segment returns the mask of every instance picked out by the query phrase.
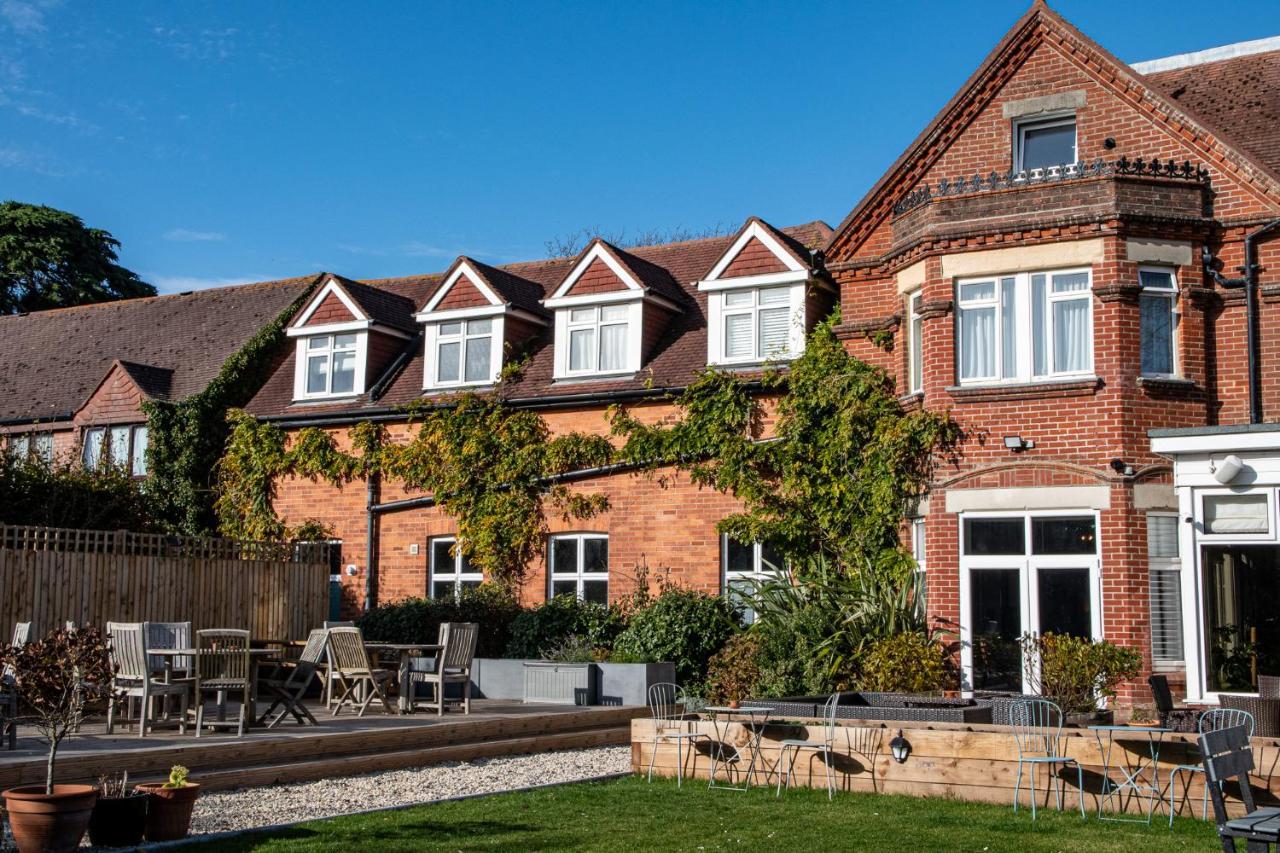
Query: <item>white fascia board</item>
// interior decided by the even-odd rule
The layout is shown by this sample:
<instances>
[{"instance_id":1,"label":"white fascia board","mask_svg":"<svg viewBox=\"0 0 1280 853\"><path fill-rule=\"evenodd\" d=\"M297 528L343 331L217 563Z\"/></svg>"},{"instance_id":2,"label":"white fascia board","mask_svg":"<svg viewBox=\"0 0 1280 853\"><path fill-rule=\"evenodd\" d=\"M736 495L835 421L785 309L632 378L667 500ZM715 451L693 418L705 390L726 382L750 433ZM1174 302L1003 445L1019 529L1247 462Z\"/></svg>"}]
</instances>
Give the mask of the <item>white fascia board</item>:
<instances>
[{"instance_id":1,"label":"white fascia board","mask_svg":"<svg viewBox=\"0 0 1280 853\"><path fill-rule=\"evenodd\" d=\"M296 338L301 338L339 333L368 331L374 325L372 321L366 319L312 326L298 326L290 327L286 332L287 337ZM398 330L394 330L384 327L390 333L408 337Z\"/></svg>"},{"instance_id":2,"label":"white fascia board","mask_svg":"<svg viewBox=\"0 0 1280 853\"><path fill-rule=\"evenodd\" d=\"M720 259L707 277L706 281L716 281L753 237L757 239L793 272L800 271L807 272L807 267L798 261L758 222L753 221Z\"/></svg>"},{"instance_id":3,"label":"white fascia board","mask_svg":"<svg viewBox=\"0 0 1280 853\"><path fill-rule=\"evenodd\" d=\"M462 319L476 319L499 316L507 313L508 305L491 305L469 308L449 309L442 311L423 310L415 315L415 319L421 323L430 323Z\"/></svg>"},{"instance_id":4,"label":"white fascia board","mask_svg":"<svg viewBox=\"0 0 1280 853\"><path fill-rule=\"evenodd\" d=\"M709 279L697 282L697 288L703 292L751 288L783 284L791 284L803 282L808 279L808 270L790 270L785 272L771 273L717 280Z\"/></svg>"},{"instance_id":5,"label":"white fascia board","mask_svg":"<svg viewBox=\"0 0 1280 853\"><path fill-rule=\"evenodd\" d=\"M555 309L617 303L638 302L646 299L646 292L642 290L628 290L604 293L588 294L577 296L554 297L543 300L543 304L548 308ZM667 300L661 300L668 305L672 304ZM662 297L652 297L657 300Z\"/></svg>"},{"instance_id":6,"label":"white fascia board","mask_svg":"<svg viewBox=\"0 0 1280 853\"><path fill-rule=\"evenodd\" d=\"M300 327L306 323L318 308L330 294L335 295L352 314L358 320L368 320L366 315L333 278L329 278L326 283L313 298L303 313L291 328Z\"/></svg>"},{"instance_id":7,"label":"white fascia board","mask_svg":"<svg viewBox=\"0 0 1280 853\"><path fill-rule=\"evenodd\" d=\"M596 259L600 259L622 280L629 290L638 291L644 291L643 287L626 268L621 265L605 247L602 243L597 242L592 248L579 262L564 281L544 304L551 306L551 300L558 300L564 297Z\"/></svg>"},{"instance_id":8,"label":"white fascia board","mask_svg":"<svg viewBox=\"0 0 1280 853\"><path fill-rule=\"evenodd\" d=\"M1160 455L1173 456L1184 454L1224 454L1245 451L1263 451L1280 450L1280 430L1274 431L1251 433L1245 432L1168 437L1156 437L1151 439L1152 451Z\"/></svg>"},{"instance_id":9,"label":"white fascia board","mask_svg":"<svg viewBox=\"0 0 1280 853\"><path fill-rule=\"evenodd\" d=\"M475 270L464 260L433 296L419 314L431 312L443 299L461 277L465 275L472 284L492 305L499 306L504 302L483 280Z\"/></svg>"}]
</instances>

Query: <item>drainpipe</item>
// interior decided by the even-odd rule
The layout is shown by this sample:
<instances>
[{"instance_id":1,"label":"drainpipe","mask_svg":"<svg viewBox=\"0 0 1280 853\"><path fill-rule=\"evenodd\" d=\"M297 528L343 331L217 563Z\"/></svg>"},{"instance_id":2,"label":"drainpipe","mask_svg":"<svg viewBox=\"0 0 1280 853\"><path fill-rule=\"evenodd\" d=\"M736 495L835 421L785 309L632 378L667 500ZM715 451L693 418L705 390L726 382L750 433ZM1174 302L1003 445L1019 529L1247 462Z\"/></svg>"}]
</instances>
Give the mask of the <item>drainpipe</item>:
<instances>
[{"instance_id":1,"label":"drainpipe","mask_svg":"<svg viewBox=\"0 0 1280 853\"><path fill-rule=\"evenodd\" d=\"M1242 288L1245 293L1247 333L1247 359L1249 398L1249 423L1254 424L1263 423L1263 417L1259 373L1260 358L1258 336L1258 285L1257 274L1260 267L1256 262L1256 245L1257 241L1280 228L1279 218L1246 235L1244 242L1244 266L1240 267L1242 277L1238 279L1226 279L1212 267L1214 258L1207 245L1202 246L1202 258L1205 270L1219 286L1230 289Z\"/></svg>"},{"instance_id":2,"label":"drainpipe","mask_svg":"<svg viewBox=\"0 0 1280 853\"><path fill-rule=\"evenodd\" d=\"M372 609L375 590L374 578L377 555L377 534L378 528L375 510L378 504L380 495L380 474L376 471L371 471L367 476L367 499L366 566L365 591L363 608L366 613Z\"/></svg>"}]
</instances>

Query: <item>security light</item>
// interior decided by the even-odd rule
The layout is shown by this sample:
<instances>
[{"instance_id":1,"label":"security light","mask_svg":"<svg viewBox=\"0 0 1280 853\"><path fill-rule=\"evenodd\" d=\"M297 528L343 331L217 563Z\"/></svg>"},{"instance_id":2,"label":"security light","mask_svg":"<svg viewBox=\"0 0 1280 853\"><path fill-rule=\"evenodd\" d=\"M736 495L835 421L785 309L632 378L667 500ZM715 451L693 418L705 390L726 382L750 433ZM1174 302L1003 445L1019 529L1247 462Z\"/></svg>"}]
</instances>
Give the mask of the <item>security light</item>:
<instances>
[{"instance_id":1,"label":"security light","mask_svg":"<svg viewBox=\"0 0 1280 853\"><path fill-rule=\"evenodd\" d=\"M1012 436L1004 436L1003 442L1006 449L1016 452L1028 449L1035 448L1035 443L1033 440L1025 439L1017 435Z\"/></svg>"},{"instance_id":2,"label":"security light","mask_svg":"<svg viewBox=\"0 0 1280 853\"><path fill-rule=\"evenodd\" d=\"M896 762L901 764L906 762L911 752L911 745L905 738L901 729L896 736L891 740L889 745L892 756Z\"/></svg>"}]
</instances>

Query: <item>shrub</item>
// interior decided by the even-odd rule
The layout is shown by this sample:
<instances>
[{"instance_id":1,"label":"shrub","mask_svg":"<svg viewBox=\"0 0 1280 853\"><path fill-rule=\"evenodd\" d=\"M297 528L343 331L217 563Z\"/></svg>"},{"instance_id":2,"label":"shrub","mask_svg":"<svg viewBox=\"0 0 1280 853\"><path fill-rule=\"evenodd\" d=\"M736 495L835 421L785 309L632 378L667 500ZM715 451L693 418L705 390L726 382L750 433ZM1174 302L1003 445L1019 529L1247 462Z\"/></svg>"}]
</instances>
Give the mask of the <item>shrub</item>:
<instances>
[{"instance_id":1,"label":"shrub","mask_svg":"<svg viewBox=\"0 0 1280 853\"><path fill-rule=\"evenodd\" d=\"M522 613L520 606L512 596L495 585L484 584L477 588L463 589L458 599L408 599L381 606L363 615L357 623L366 637L386 642L403 643L432 643L437 640L439 625L444 622L474 622L480 626L476 655L480 657L498 657L502 655L511 637L512 626Z\"/></svg>"},{"instance_id":2,"label":"shrub","mask_svg":"<svg viewBox=\"0 0 1280 853\"><path fill-rule=\"evenodd\" d=\"M1035 692L1058 703L1066 713L1088 713L1097 710L1099 698L1114 698L1118 684L1136 677L1141 669L1142 657L1136 650L1111 643L1066 635L1048 633L1041 636L1023 634L1022 641L1026 672Z\"/></svg>"},{"instance_id":3,"label":"shrub","mask_svg":"<svg viewBox=\"0 0 1280 853\"><path fill-rule=\"evenodd\" d=\"M641 662L671 661L674 665L677 681L682 684L699 682L705 677L708 661L740 628L732 607L724 598L682 588L666 587L647 606L632 613L627 627L618 637L614 645L614 659Z\"/></svg>"},{"instance_id":4,"label":"shrub","mask_svg":"<svg viewBox=\"0 0 1280 853\"><path fill-rule=\"evenodd\" d=\"M758 621L750 629L760 642L760 650L756 660L760 670L760 679L756 687L755 696L777 698L787 696L825 694L851 686L849 680L840 673L833 672L821 650L826 620L823 613L813 610L801 610L785 621Z\"/></svg>"},{"instance_id":5,"label":"shrub","mask_svg":"<svg viewBox=\"0 0 1280 853\"><path fill-rule=\"evenodd\" d=\"M92 470L83 468L78 459L47 463L38 459L18 460L3 453L0 457L0 521L6 524L146 532L155 530L155 504L142 483L121 469L110 466Z\"/></svg>"},{"instance_id":6,"label":"shrub","mask_svg":"<svg viewBox=\"0 0 1280 853\"><path fill-rule=\"evenodd\" d=\"M947 669L944 649L939 643L918 632L906 632L876 641L863 657L859 682L860 689L867 691L925 693L942 690L947 684Z\"/></svg>"},{"instance_id":7,"label":"shrub","mask_svg":"<svg viewBox=\"0 0 1280 853\"><path fill-rule=\"evenodd\" d=\"M720 651L711 658L707 666L706 696L711 702L740 701L754 696L761 674L757 661L760 651L760 639L752 633L743 633L731 637Z\"/></svg>"},{"instance_id":8,"label":"shrub","mask_svg":"<svg viewBox=\"0 0 1280 853\"><path fill-rule=\"evenodd\" d=\"M617 636L624 627L624 619L619 610L596 603L581 602L572 595L565 594L554 598L536 607L521 612L512 622L510 637L505 653L507 658L541 658L573 635L582 638L593 648L611 649Z\"/></svg>"}]
</instances>

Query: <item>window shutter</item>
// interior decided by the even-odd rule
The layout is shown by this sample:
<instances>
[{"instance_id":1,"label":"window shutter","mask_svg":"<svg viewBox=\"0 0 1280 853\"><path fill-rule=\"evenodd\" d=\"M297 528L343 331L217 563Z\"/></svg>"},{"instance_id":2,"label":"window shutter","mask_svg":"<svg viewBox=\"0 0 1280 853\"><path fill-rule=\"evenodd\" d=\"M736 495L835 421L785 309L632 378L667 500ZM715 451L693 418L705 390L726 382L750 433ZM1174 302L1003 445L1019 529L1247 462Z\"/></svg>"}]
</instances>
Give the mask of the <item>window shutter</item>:
<instances>
[{"instance_id":1,"label":"window shutter","mask_svg":"<svg viewBox=\"0 0 1280 853\"><path fill-rule=\"evenodd\" d=\"M1149 564L1149 585L1152 655L1156 662L1184 663L1182 632L1180 563L1178 559L1178 523L1176 515L1147 515Z\"/></svg>"}]
</instances>

